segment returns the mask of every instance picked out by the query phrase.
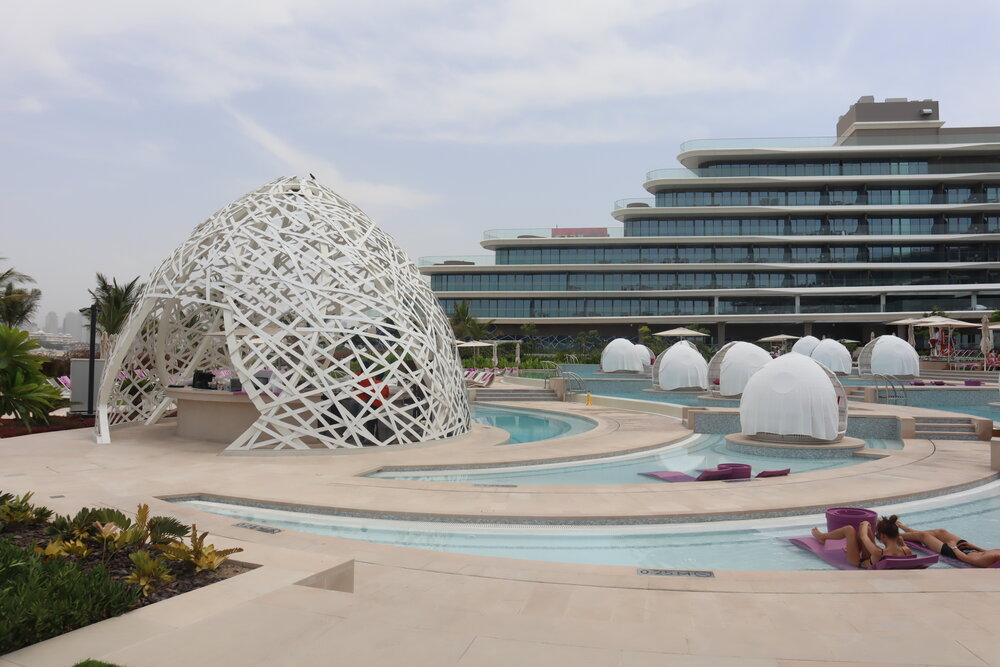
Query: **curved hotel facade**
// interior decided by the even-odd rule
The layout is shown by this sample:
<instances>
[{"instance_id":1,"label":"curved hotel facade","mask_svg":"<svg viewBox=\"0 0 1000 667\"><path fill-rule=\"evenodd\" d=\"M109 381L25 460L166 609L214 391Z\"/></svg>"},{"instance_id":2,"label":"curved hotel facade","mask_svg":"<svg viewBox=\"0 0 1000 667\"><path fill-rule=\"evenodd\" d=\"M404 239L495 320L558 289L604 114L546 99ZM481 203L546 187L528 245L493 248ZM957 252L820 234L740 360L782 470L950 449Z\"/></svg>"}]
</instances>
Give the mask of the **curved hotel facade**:
<instances>
[{"instance_id":1,"label":"curved hotel facade","mask_svg":"<svg viewBox=\"0 0 1000 667\"><path fill-rule=\"evenodd\" d=\"M474 316L495 320L503 332L515 333L520 324L534 323L540 335L564 335L595 328L605 335L634 335L638 325L703 324L715 333L715 342L785 332L867 340L871 333L887 333L886 322L941 308L954 317L977 318L1000 305L1000 127L944 128L936 101L862 98L837 123L837 137L697 140L683 143L678 159L684 168L650 171L643 185L652 198L618 201L612 214L621 227L488 230L481 245L495 254L486 258L423 258L421 264L447 314L465 300Z\"/></svg>"}]
</instances>

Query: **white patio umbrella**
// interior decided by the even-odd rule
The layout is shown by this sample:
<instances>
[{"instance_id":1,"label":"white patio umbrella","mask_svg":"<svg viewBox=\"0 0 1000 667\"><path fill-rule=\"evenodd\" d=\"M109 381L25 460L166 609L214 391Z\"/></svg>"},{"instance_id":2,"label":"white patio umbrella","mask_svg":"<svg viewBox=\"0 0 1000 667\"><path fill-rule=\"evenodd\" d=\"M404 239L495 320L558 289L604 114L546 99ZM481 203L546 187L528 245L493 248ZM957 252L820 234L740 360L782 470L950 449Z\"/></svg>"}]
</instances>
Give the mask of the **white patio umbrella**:
<instances>
[{"instance_id":1,"label":"white patio umbrella","mask_svg":"<svg viewBox=\"0 0 1000 667\"><path fill-rule=\"evenodd\" d=\"M987 366L987 357L991 354L994 344L992 329L990 327L989 316L983 315L981 322L981 336L980 349L983 355L983 369L986 370Z\"/></svg>"},{"instance_id":2,"label":"white patio umbrella","mask_svg":"<svg viewBox=\"0 0 1000 667\"><path fill-rule=\"evenodd\" d=\"M684 337L688 336L703 337L710 335L682 327L676 328L652 334L658 336L677 336Z\"/></svg>"},{"instance_id":3,"label":"white patio umbrella","mask_svg":"<svg viewBox=\"0 0 1000 667\"><path fill-rule=\"evenodd\" d=\"M784 334L779 334L759 339L757 342L786 342L790 340L796 340L801 337L797 336Z\"/></svg>"},{"instance_id":4,"label":"white patio umbrella","mask_svg":"<svg viewBox=\"0 0 1000 667\"><path fill-rule=\"evenodd\" d=\"M928 317L915 319L909 323L914 326L929 327L932 333L931 338L934 339L933 332L935 328L947 330L947 338L950 339L952 330L956 328L968 328L980 326L976 324L941 316L930 316ZM949 357L953 352L952 346L948 345L949 353Z\"/></svg>"}]
</instances>

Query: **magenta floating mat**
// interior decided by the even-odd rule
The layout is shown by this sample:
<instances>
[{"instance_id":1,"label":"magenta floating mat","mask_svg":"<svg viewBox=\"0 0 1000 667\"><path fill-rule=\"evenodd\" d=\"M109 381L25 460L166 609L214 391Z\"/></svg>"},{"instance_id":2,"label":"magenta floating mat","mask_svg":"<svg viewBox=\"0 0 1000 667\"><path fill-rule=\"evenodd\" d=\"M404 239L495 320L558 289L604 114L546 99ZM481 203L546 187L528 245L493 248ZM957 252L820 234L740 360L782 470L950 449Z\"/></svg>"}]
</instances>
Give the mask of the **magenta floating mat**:
<instances>
[{"instance_id":1,"label":"magenta floating mat","mask_svg":"<svg viewBox=\"0 0 1000 667\"><path fill-rule=\"evenodd\" d=\"M848 562L846 550L844 550L845 540L828 540L824 543L821 543L811 536L782 538L812 553L833 567L843 570L855 570L862 569ZM930 555L922 557L915 556L900 558L882 558L875 565L874 569L878 570L899 569L921 569L926 568L938 561L939 555Z\"/></svg>"}]
</instances>

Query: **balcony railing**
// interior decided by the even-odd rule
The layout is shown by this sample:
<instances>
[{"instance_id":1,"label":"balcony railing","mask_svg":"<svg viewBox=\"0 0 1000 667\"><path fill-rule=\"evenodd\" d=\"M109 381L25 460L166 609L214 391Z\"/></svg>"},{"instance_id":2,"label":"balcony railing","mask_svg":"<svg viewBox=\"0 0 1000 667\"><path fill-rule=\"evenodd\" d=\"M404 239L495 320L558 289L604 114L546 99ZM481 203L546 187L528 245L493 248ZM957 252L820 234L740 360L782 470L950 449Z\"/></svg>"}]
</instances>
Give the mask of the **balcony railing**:
<instances>
[{"instance_id":1,"label":"balcony railing","mask_svg":"<svg viewBox=\"0 0 1000 667\"><path fill-rule=\"evenodd\" d=\"M457 266L480 265L495 265L495 255L489 255L429 256L419 257L417 262L418 266Z\"/></svg>"},{"instance_id":2,"label":"balcony railing","mask_svg":"<svg viewBox=\"0 0 1000 667\"><path fill-rule=\"evenodd\" d=\"M686 141L681 144L681 152L710 149L775 148L817 148L847 146L949 145L980 143L1000 143L1000 132L985 133L953 134L862 134L845 137L786 137L698 139Z\"/></svg>"},{"instance_id":3,"label":"balcony railing","mask_svg":"<svg viewBox=\"0 0 1000 667\"><path fill-rule=\"evenodd\" d=\"M484 240L497 239L528 239L539 238L543 239L568 238L622 238L625 230L621 227L557 227L555 228L515 228L486 230L483 235Z\"/></svg>"},{"instance_id":4,"label":"balcony railing","mask_svg":"<svg viewBox=\"0 0 1000 667\"><path fill-rule=\"evenodd\" d=\"M954 174L1000 173L1000 162L989 162L946 164L922 164L913 170L889 170L884 173L862 173L854 167L845 168L838 164L755 164L721 165L712 167L695 169L679 168L663 168L647 172L646 181L662 179L689 179L731 177L736 178L759 177L815 177L824 178L842 176L864 177L875 176L947 175Z\"/></svg>"},{"instance_id":5,"label":"balcony railing","mask_svg":"<svg viewBox=\"0 0 1000 667\"><path fill-rule=\"evenodd\" d=\"M656 207L655 198L646 197L648 198L626 198L615 201L614 206L614 210L629 208Z\"/></svg>"},{"instance_id":6,"label":"balcony railing","mask_svg":"<svg viewBox=\"0 0 1000 667\"><path fill-rule=\"evenodd\" d=\"M1000 198L991 194L975 193L958 195L945 193L921 197L881 197L850 193L827 194L795 192L787 193L795 196L795 201L790 201L774 192L706 192L705 197L676 203L665 201L656 202L653 198L616 200L613 210L653 207L660 208L714 208L762 206L773 207L829 207L852 206L888 206L904 208L908 207L932 205L993 204L1000 203ZM812 197L802 197L803 194L817 194ZM669 196L684 193L666 193Z\"/></svg>"}]
</instances>

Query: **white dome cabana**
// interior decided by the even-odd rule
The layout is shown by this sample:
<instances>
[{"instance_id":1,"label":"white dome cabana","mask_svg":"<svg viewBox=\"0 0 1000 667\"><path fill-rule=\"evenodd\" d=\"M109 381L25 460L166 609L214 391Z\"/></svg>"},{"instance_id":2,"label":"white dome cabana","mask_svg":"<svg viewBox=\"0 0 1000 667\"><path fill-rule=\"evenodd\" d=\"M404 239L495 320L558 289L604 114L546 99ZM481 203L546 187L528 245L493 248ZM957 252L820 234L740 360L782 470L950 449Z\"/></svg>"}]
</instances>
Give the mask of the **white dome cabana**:
<instances>
[{"instance_id":1,"label":"white dome cabana","mask_svg":"<svg viewBox=\"0 0 1000 667\"><path fill-rule=\"evenodd\" d=\"M811 356L812 352L821 341L810 334L797 340L792 346L791 351L807 356Z\"/></svg>"},{"instance_id":2,"label":"white dome cabana","mask_svg":"<svg viewBox=\"0 0 1000 667\"><path fill-rule=\"evenodd\" d=\"M653 379L653 386L663 390L690 389L707 389L707 376L708 366L703 356L695 347L687 341L679 341L666 350L658 357L654 366Z\"/></svg>"},{"instance_id":3,"label":"white dome cabana","mask_svg":"<svg viewBox=\"0 0 1000 667\"><path fill-rule=\"evenodd\" d=\"M919 356L916 351L907 341L892 334L880 336L866 344L862 350L858 360L860 374L865 375L874 374L919 377Z\"/></svg>"},{"instance_id":4,"label":"white dome cabana","mask_svg":"<svg viewBox=\"0 0 1000 667\"><path fill-rule=\"evenodd\" d=\"M432 291L403 251L357 207L310 179L287 177L273 181L224 207L200 225L151 275L110 355L98 393L97 441L109 442L115 424L156 424L173 403L164 390L201 370L230 370L260 416L228 446L228 450L298 450L392 445L438 439L469 431L471 418L453 333ZM382 397L381 386L398 389L391 399Z\"/></svg>"},{"instance_id":5,"label":"white dome cabana","mask_svg":"<svg viewBox=\"0 0 1000 667\"><path fill-rule=\"evenodd\" d=\"M843 387L832 372L811 358L797 353L789 353L773 360L750 378L744 390L740 405L741 430L744 435L758 440L774 442L828 443L840 441L847 431L847 399Z\"/></svg>"},{"instance_id":6,"label":"white dome cabana","mask_svg":"<svg viewBox=\"0 0 1000 667\"><path fill-rule=\"evenodd\" d=\"M810 356L815 360L820 362L833 372L839 374L850 375L852 368L852 360L850 352L845 346L835 339L827 338L822 340L814 348Z\"/></svg>"},{"instance_id":7,"label":"white dome cabana","mask_svg":"<svg viewBox=\"0 0 1000 667\"><path fill-rule=\"evenodd\" d=\"M644 370L649 370L654 362L655 356L649 348L641 344L635 344L634 349L636 354L639 358Z\"/></svg>"},{"instance_id":8,"label":"white dome cabana","mask_svg":"<svg viewBox=\"0 0 1000 667\"><path fill-rule=\"evenodd\" d=\"M723 346L712 358L708 364L707 378L711 391L721 396L740 397L749 378L764 366L772 360L769 353L755 344L741 341L733 341Z\"/></svg>"},{"instance_id":9,"label":"white dome cabana","mask_svg":"<svg viewBox=\"0 0 1000 667\"><path fill-rule=\"evenodd\" d=\"M632 342L624 338L618 338L611 341L602 352L600 370L605 373L639 373L643 372L643 366Z\"/></svg>"}]
</instances>

